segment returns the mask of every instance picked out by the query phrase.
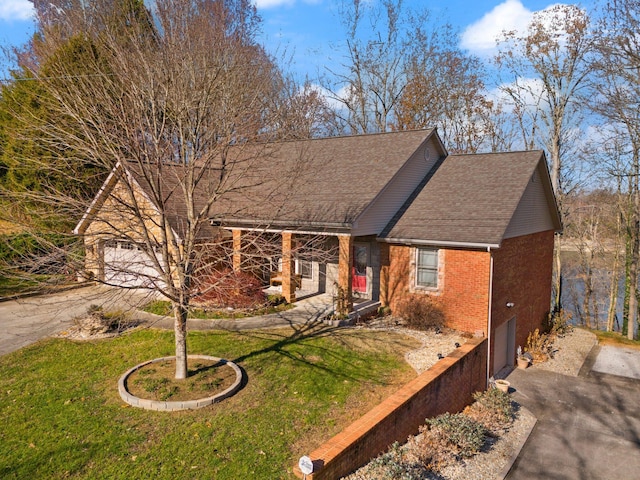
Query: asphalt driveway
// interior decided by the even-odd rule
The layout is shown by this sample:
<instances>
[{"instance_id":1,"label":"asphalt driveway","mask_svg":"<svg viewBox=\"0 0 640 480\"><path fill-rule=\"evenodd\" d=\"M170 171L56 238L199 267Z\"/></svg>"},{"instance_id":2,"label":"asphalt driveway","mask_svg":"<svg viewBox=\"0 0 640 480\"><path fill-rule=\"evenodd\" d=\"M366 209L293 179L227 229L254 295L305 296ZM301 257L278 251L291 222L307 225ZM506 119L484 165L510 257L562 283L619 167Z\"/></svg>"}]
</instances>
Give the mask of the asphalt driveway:
<instances>
[{"instance_id":1,"label":"asphalt driveway","mask_svg":"<svg viewBox=\"0 0 640 480\"><path fill-rule=\"evenodd\" d=\"M148 295L137 291L127 291L98 286L90 286L47 295L28 297L16 300L0 302L0 355L6 354L61 331L71 325L74 318L86 313L88 307L94 304L110 310L114 309L129 310L147 300Z\"/></svg>"},{"instance_id":2,"label":"asphalt driveway","mask_svg":"<svg viewBox=\"0 0 640 480\"><path fill-rule=\"evenodd\" d=\"M640 379L635 378L635 373L640 366L640 351L595 346L577 378L541 370L515 370L507 377L515 391L512 398L533 412L538 421L506 479L511 480L537 479L590 480L614 479L619 480L634 480L640 478Z\"/></svg>"}]
</instances>

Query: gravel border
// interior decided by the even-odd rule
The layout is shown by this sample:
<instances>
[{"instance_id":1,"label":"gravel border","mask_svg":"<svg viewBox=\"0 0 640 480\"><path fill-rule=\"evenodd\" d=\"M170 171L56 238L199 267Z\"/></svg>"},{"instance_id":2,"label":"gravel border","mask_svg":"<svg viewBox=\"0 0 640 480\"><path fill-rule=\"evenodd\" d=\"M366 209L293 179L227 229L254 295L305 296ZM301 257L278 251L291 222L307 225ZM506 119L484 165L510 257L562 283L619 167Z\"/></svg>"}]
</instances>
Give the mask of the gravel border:
<instances>
[{"instance_id":1,"label":"gravel border","mask_svg":"<svg viewBox=\"0 0 640 480\"><path fill-rule=\"evenodd\" d=\"M555 339L553 346L553 357L542 363L534 364L528 368L550 371L570 376L577 377L584 362L591 350L598 342L596 335L587 330L577 328L573 328L571 332Z\"/></svg>"}]
</instances>

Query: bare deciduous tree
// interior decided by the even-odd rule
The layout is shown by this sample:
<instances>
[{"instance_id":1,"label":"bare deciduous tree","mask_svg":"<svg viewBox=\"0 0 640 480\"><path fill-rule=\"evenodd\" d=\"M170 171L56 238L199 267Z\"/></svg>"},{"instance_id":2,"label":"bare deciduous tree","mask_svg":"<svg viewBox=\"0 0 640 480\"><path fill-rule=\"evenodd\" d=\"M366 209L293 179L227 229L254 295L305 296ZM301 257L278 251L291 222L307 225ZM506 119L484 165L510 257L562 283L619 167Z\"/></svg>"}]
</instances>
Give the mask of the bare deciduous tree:
<instances>
[{"instance_id":1,"label":"bare deciduous tree","mask_svg":"<svg viewBox=\"0 0 640 480\"><path fill-rule=\"evenodd\" d=\"M406 16L401 0L384 0L379 3L372 3L359 0L343 0L342 5L341 19L346 30L347 60L337 68L329 68L330 77L325 77L322 83L328 92L331 99L341 105L336 111L341 130L354 134L384 132L390 129L393 113L404 87L405 79L405 64Z\"/></svg>"},{"instance_id":2,"label":"bare deciduous tree","mask_svg":"<svg viewBox=\"0 0 640 480\"><path fill-rule=\"evenodd\" d=\"M232 201L260 186L260 201L269 201L271 192L283 189L297 172L294 165L282 170L263 159L269 140L309 135L315 130L315 113L323 105L308 92L286 93L287 82L273 61L254 39L259 20L250 0L157 0L148 9L138 0L124 0L117 2L57 2L37 5L39 32L37 55L29 73L37 81L51 118L59 121L29 123L30 111L10 111L31 127L22 133L48 152L63 150L69 153L63 160L70 165L82 163L111 173L100 201L89 208L85 199L50 184L31 194L34 201L72 219L86 218L79 231L85 238L87 262L100 262L100 250L110 241L138 251L137 265L121 266L123 275L142 275L144 285L162 293L173 305L177 378L187 377L187 317L197 275L229 261L233 247L230 237L209 224L212 216L239 218L246 203ZM66 57L71 43L81 44L89 54L83 55L81 72ZM249 237L242 249L263 255L272 242ZM54 168L71 182L72 171L47 161L44 155L41 163L44 173Z\"/></svg>"},{"instance_id":3,"label":"bare deciduous tree","mask_svg":"<svg viewBox=\"0 0 640 480\"><path fill-rule=\"evenodd\" d=\"M593 51L593 44L590 32L590 19L588 13L576 5L557 5L535 13L526 33L506 32L499 44L500 52L496 59L498 66L509 73L510 79L503 83L502 90L511 100L520 123L523 143L529 149L537 145L545 148L549 157L552 185L561 209L564 194L571 188L572 169L567 164L574 146L584 104L584 93L588 86L588 78L592 70L591 56ZM555 310L561 309L562 284L560 250L558 241L555 266Z\"/></svg>"},{"instance_id":4,"label":"bare deciduous tree","mask_svg":"<svg viewBox=\"0 0 640 480\"><path fill-rule=\"evenodd\" d=\"M640 40L637 33L640 26L640 4L637 0L609 1L604 7L602 19L598 28L597 45L598 55L596 64L598 76L594 86L597 93L594 109L608 122L607 130L613 133L611 144L617 146L617 164L609 169L610 174L621 182L627 197L625 213L626 243L626 276L625 313L624 322L629 338L634 338L638 320L638 278L640 259L640 110L638 100L640 96Z\"/></svg>"},{"instance_id":5,"label":"bare deciduous tree","mask_svg":"<svg viewBox=\"0 0 640 480\"><path fill-rule=\"evenodd\" d=\"M474 153L482 149L499 148L505 138L496 120L499 113L499 106L487 99L484 80L486 73L480 59L459 50L457 34L449 24L435 27L428 24L423 17L413 21L411 41L406 44L407 53L406 84L396 110L396 128L404 129L438 127L440 133L449 150L455 153Z\"/></svg>"}]
</instances>

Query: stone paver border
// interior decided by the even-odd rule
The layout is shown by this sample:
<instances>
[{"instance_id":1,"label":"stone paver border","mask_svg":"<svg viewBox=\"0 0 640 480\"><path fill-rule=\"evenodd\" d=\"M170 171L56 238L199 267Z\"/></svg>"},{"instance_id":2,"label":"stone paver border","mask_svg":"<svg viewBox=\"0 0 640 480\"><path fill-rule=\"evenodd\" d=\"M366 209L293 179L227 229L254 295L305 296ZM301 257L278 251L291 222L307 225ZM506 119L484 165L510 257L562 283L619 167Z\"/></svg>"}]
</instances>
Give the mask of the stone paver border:
<instances>
[{"instance_id":1,"label":"stone paver border","mask_svg":"<svg viewBox=\"0 0 640 480\"><path fill-rule=\"evenodd\" d=\"M234 383L225 390L213 396L201 399L184 401L160 401L140 398L133 395L127 390L127 379L132 373L149 364L172 360L175 360L175 356L157 358L137 365L126 372L121 376L118 382L118 390L121 398L128 404L132 406L149 410L164 411L168 411L191 410L201 408L221 401L235 394L241 387L243 375L241 369L234 363L230 361L216 357L204 355L188 355L188 359L195 359L208 360L218 362L222 362L233 369L236 374L236 379Z\"/></svg>"}]
</instances>

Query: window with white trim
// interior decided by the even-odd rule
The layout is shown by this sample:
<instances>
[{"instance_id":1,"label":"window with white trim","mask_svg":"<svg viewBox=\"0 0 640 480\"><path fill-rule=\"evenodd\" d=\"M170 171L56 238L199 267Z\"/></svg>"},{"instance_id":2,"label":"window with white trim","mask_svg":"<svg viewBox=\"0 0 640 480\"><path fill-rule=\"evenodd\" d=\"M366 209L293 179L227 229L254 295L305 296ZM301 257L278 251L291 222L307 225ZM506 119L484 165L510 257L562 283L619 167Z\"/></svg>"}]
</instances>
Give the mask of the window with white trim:
<instances>
[{"instance_id":1,"label":"window with white trim","mask_svg":"<svg viewBox=\"0 0 640 480\"><path fill-rule=\"evenodd\" d=\"M427 288L437 288L438 284L438 249L419 247L416 250L416 286Z\"/></svg>"}]
</instances>

